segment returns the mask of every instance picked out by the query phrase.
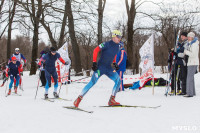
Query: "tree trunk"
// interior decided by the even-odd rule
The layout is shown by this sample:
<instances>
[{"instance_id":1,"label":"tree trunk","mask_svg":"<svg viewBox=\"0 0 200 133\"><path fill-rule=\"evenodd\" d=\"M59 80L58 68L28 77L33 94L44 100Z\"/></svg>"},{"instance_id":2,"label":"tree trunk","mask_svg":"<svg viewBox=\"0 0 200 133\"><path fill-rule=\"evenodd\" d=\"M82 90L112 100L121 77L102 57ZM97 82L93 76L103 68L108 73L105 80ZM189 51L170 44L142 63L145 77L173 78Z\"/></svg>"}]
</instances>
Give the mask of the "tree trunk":
<instances>
[{"instance_id":1,"label":"tree trunk","mask_svg":"<svg viewBox=\"0 0 200 133\"><path fill-rule=\"evenodd\" d=\"M106 0L104 0L104 2L103 4L103 0L99 0L98 9L98 36L97 34L98 38L98 44L101 44L102 42L102 32L103 18L103 14L106 2Z\"/></svg>"},{"instance_id":2,"label":"tree trunk","mask_svg":"<svg viewBox=\"0 0 200 133\"><path fill-rule=\"evenodd\" d=\"M62 47L64 41L65 33L65 28L67 21L67 13L65 13L64 14L62 24L61 29L59 41L58 46L58 48ZM67 6L68 6L66 2L65 3L65 12L67 11Z\"/></svg>"},{"instance_id":3,"label":"tree trunk","mask_svg":"<svg viewBox=\"0 0 200 133\"><path fill-rule=\"evenodd\" d=\"M48 35L51 43L53 47L55 47L57 50L57 43L55 39L54 40L52 32L50 28L51 27L49 27L45 24L44 15L42 11L42 17L40 21L43 26L47 32Z\"/></svg>"},{"instance_id":4,"label":"tree trunk","mask_svg":"<svg viewBox=\"0 0 200 133\"><path fill-rule=\"evenodd\" d=\"M32 13L34 14L33 17L33 21L34 25L33 23L34 29L33 42L32 53L32 57L31 66L30 75L36 74L37 66L35 62L37 58L38 54L37 56L38 50L38 42L39 26L39 20L41 15L42 9L42 0L38 0L38 7L36 15L35 14L35 7L34 0L31 0L32 6Z\"/></svg>"},{"instance_id":5,"label":"tree trunk","mask_svg":"<svg viewBox=\"0 0 200 133\"><path fill-rule=\"evenodd\" d=\"M0 20L2 16L2 10L4 3L5 0L1 0L0 9Z\"/></svg>"},{"instance_id":6,"label":"tree trunk","mask_svg":"<svg viewBox=\"0 0 200 133\"><path fill-rule=\"evenodd\" d=\"M7 48L7 59L9 59L11 55L11 39L12 25L15 13L16 6L17 4L17 0L14 0L13 8L11 12L9 8L9 20L8 29L8 33Z\"/></svg>"},{"instance_id":7,"label":"tree trunk","mask_svg":"<svg viewBox=\"0 0 200 133\"><path fill-rule=\"evenodd\" d=\"M76 39L74 27L74 22L71 6L71 0L65 0L66 2L67 8L67 12L69 24L68 23L69 32L71 40L73 53L75 58L75 69L76 73L78 73L82 71L81 66L80 52L78 44Z\"/></svg>"},{"instance_id":8,"label":"tree trunk","mask_svg":"<svg viewBox=\"0 0 200 133\"><path fill-rule=\"evenodd\" d=\"M127 33L128 34L127 41L127 52L128 60L129 60L131 64L133 69L136 69L137 73L139 71L137 66L133 65L135 64L133 60L134 60L133 55L135 55L135 52L133 52L133 33L134 35L133 26L134 22L136 13L135 4L135 0L132 0L131 2L131 6L129 10L129 7L128 0L125 0L127 12L128 17L127 28L128 28Z\"/></svg>"}]
</instances>

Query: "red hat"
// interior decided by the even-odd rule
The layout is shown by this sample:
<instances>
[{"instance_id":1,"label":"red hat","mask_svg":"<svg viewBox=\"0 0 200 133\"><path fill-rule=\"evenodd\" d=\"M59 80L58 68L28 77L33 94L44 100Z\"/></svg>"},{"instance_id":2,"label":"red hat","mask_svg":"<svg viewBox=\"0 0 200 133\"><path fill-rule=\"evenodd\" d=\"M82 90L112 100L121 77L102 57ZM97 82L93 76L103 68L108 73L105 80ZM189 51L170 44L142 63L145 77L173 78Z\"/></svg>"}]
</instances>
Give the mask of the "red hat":
<instances>
[{"instance_id":1,"label":"red hat","mask_svg":"<svg viewBox=\"0 0 200 133\"><path fill-rule=\"evenodd\" d=\"M16 57L14 55L11 59L12 59L13 62L15 60L16 62Z\"/></svg>"}]
</instances>

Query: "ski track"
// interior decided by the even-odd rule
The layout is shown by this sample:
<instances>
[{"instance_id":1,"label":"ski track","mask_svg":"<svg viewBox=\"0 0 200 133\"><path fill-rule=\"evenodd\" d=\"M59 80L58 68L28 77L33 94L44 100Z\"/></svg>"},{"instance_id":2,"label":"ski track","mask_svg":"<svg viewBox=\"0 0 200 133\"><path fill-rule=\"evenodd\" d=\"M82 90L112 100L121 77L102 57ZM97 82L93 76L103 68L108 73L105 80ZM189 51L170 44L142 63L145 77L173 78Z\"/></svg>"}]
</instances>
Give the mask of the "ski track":
<instances>
[{"instance_id":1,"label":"ski track","mask_svg":"<svg viewBox=\"0 0 200 133\"><path fill-rule=\"evenodd\" d=\"M0 133L75 133L135 133L200 133L200 117L199 113L200 109L200 83L198 82L200 79L200 73L195 75L196 87L196 96L192 98L185 98L181 96L164 96L166 87L155 87L155 94L152 95L152 87L147 87L140 90L127 90L123 92L119 92L116 97L116 101L118 101L122 104L130 105L149 106L156 106L160 105L162 106L156 109L146 108L107 108L93 107L96 106L107 105L112 89L114 82L110 80L106 76L102 76L95 86L89 91L80 104L80 108L89 111L94 111L92 114L74 110L66 109L62 106L72 106L74 101L80 93L82 89L86 84L80 83L73 83L69 85L63 85L61 90L60 97L73 100L72 101L56 100L51 102L40 99L44 97L44 88L39 87L36 100L34 99L39 75L29 76L29 72L24 72L23 83L24 91L18 90L18 92L23 96L16 96L12 95L5 97L5 86L0 88ZM161 77L166 78L167 74L155 74L155 77ZM49 93L49 97L53 97L53 88L50 88ZM130 78L130 77L134 78L139 75L125 75L124 77ZM134 80L128 80L124 83L130 83ZM72 77L72 79L78 79L81 77ZM67 95L66 92L66 88L68 88ZM182 129L183 126L186 129Z\"/></svg>"}]
</instances>

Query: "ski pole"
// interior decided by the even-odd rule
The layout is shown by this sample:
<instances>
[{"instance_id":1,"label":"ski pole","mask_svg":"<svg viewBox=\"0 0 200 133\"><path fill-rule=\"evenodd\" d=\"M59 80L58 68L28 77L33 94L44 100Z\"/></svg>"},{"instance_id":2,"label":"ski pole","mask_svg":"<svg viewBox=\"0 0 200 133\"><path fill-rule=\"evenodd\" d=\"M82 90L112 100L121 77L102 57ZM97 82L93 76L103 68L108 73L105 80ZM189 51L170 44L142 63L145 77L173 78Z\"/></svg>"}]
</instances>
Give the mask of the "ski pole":
<instances>
[{"instance_id":1,"label":"ski pole","mask_svg":"<svg viewBox=\"0 0 200 133\"><path fill-rule=\"evenodd\" d=\"M64 77L60 78L62 79L67 77L74 76L77 74L83 73L84 72L79 72L79 73L68 75ZM86 72L91 70L85 70Z\"/></svg>"},{"instance_id":2,"label":"ski pole","mask_svg":"<svg viewBox=\"0 0 200 133\"><path fill-rule=\"evenodd\" d=\"M35 100L36 98L39 86L40 78L38 80L37 90L36 91Z\"/></svg>"},{"instance_id":3,"label":"ski pole","mask_svg":"<svg viewBox=\"0 0 200 133\"><path fill-rule=\"evenodd\" d=\"M58 93L58 97L59 95L61 90L62 84L62 79L68 77L69 79L70 75L70 70L69 68L69 72L67 76L61 78L60 76L60 79L61 83L60 88ZM63 71L66 71L66 67L65 70Z\"/></svg>"},{"instance_id":4,"label":"ski pole","mask_svg":"<svg viewBox=\"0 0 200 133\"><path fill-rule=\"evenodd\" d=\"M24 91L23 88L23 84L22 75L20 75L21 81L21 86L19 88L23 91Z\"/></svg>"},{"instance_id":5,"label":"ski pole","mask_svg":"<svg viewBox=\"0 0 200 133\"><path fill-rule=\"evenodd\" d=\"M9 79L8 80L6 84L5 95L6 97L7 93L6 95L7 89L7 87Z\"/></svg>"},{"instance_id":6,"label":"ski pole","mask_svg":"<svg viewBox=\"0 0 200 133\"><path fill-rule=\"evenodd\" d=\"M89 78L89 76L85 76L87 77L81 78L73 81L71 82L76 82L81 80L84 79Z\"/></svg>"},{"instance_id":7,"label":"ski pole","mask_svg":"<svg viewBox=\"0 0 200 133\"><path fill-rule=\"evenodd\" d=\"M60 90L59 88L58 96L59 96L62 85L62 79L61 81Z\"/></svg>"}]
</instances>

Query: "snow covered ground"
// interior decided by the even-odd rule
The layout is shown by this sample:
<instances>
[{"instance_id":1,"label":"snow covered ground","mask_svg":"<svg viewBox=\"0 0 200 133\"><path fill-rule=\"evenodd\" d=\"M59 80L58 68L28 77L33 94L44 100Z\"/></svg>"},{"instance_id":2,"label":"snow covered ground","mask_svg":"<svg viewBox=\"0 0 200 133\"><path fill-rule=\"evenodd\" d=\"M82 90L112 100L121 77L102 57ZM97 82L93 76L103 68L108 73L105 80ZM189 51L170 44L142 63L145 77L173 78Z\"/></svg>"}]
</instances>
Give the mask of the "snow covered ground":
<instances>
[{"instance_id":1,"label":"snow covered ground","mask_svg":"<svg viewBox=\"0 0 200 133\"><path fill-rule=\"evenodd\" d=\"M80 93L85 84L75 82L69 85L63 85L61 91L60 97L70 99L72 101L65 101L57 100L54 102L50 102L42 100L44 93L44 88L39 87L37 98L38 99L34 100L38 79L38 75L30 76L28 72L25 72L23 78L23 83L24 91L18 91L23 96L18 96L12 95L5 98L5 91L6 85L0 89L0 133L199 133L200 131L200 73L195 75L197 97L189 98L185 98L181 96L172 96L164 97L165 87L155 87L155 94L152 96L152 88L150 87L143 88L142 90L125 90L127 91L117 93L116 101L118 101L122 104L133 105L156 106L160 105L162 106L156 109L146 108L100 108L99 105L107 105L114 83L105 76L102 77L93 88L89 91L80 104L80 108L95 112L91 114L74 110L65 109L63 106L72 106L74 101ZM138 75L130 76L132 75L125 75L126 83L132 82L130 78L134 78ZM168 77L164 74L156 74L155 77ZM50 88L49 97L53 97L53 88ZM72 79L78 79L82 77L72 77Z\"/></svg>"}]
</instances>

